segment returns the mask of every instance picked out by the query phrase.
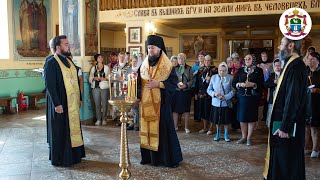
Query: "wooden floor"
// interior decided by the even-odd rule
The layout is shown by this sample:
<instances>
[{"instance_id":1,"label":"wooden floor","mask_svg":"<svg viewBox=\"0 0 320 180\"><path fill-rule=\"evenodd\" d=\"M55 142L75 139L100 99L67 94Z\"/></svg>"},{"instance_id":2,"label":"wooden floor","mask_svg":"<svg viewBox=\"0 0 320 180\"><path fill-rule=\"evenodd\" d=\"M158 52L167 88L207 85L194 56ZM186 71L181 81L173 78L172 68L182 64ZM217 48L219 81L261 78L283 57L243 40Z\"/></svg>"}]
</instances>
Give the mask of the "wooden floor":
<instances>
[{"instance_id":1,"label":"wooden floor","mask_svg":"<svg viewBox=\"0 0 320 180\"><path fill-rule=\"evenodd\" d=\"M36 180L43 179L47 180L52 179L82 179L86 180L97 179L117 179L120 172L119 161L120 128L115 126L115 122L108 122L107 126L83 126L83 132L86 151L86 156L81 163L69 168L61 168L52 166L48 158L48 146L46 142L45 113L44 109L25 112L13 115L0 115L0 179L34 179ZM213 136L197 133L201 129L200 123L190 120L191 134L186 134L183 130L179 130L178 133L184 159L178 168L153 167L148 165L140 165L139 133L135 131L128 131L132 179L194 179L227 180L231 179L256 180L262 179L262 173L267 140L266 136L267 132L264 128L256 130L252 142L253 146L239 145L234 142L241 136L239 131L231 131L230 134L232 141L228 143L223 141L217 142L213 141ZM306 155L306 165L307 179L319 179L320 175L320 159L312 159Z\"/></svg>"}]
</instances>

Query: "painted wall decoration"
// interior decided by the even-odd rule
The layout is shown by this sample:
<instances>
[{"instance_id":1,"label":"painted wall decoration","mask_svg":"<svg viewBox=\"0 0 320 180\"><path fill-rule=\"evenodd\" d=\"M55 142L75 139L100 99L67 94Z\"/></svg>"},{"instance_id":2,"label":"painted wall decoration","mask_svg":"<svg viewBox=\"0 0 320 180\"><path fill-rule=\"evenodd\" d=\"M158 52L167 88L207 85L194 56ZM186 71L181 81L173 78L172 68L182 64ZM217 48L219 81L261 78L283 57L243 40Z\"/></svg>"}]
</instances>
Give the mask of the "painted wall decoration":
<instances>
[{"instance_id":1,"label":"painted wall decoration","mask_svg":"<svg viewBox=\"0 0 320 180\"><path fill-rule=\"evenodd\" d=\"M62 29L62 33L60 34L66 35L69 41L70 45L70 49L73 56L80 56L81 54L80 48L79 23L79 1L77 0L61 0L62 8L62 15L61 15L63 23Z\"/></svg>"},{"instance_id":2,"label":"painted wall decoration","mask_svg":"<svg viewBox=\"0 0 320 180\"><path fill-rule=\"evenodd\" d=\"M49 53L48 41L51 39L51 8L52 0L14 0L13 7L14 26L15 36L14 35L15 42L15 54L19 56L22 60L24 56L25 57L46 57Z\"/></svg>"},{"instance_id":3,"label":"painted wall decoration","mask_svg":"<svg viewBox=\"0 0 320 180\"><path fill-rule=\"evenodd\" d=\"M215 34L182 34L180 37L180 52L186 53L187 57L187 58L196 59L199 52L203 50L208 54L214 59L217 57L217 35Z\"/></svg>"},{"instance_id":4,"label":"painted wall decoration","mask_svg":"<svg viewBox=\"0 0 320 180\"><path fill-rule=\"evenodd\" d=\"M98 52L98 42L97 23L97 0L86 0L85 4L86 10L86 25L85 44L85 55L88 56L92 56L96 53Z\"/></svg>"}]
</instances>

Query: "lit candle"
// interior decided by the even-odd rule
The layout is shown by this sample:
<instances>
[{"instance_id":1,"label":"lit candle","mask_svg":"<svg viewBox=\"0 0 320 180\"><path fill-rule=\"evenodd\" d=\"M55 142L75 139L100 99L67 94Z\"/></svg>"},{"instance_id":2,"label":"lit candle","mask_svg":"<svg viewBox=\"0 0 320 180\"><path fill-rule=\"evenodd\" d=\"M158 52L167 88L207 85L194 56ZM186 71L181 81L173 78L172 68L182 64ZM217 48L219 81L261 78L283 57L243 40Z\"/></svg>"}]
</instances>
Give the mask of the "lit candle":
<instances>
[{"instance_id":1,"label":"lit candle","mask_svg":"<svg viewBox=\"0 0 320 180\"><path fill-rule=\"evenodd\" d=\"M109 79L109 86L110 96L110 100L112 96L111 82L111 77L110 73L108 77Z\"/></svg>"},{"instance_id":2,"label":"lit candle","mask_svg":"<svg viewBox=\"0 0 320 180\"><path fill-rule=\"evenodd\" d=\"M114 97L117 97L116 86L117 85L114 81L113 85L114 93Z\"/></svg>"},{"instance_id":3,"label":"lit candle","mask_svg":"<svg viewBox=\"0 0 320 180\"><path fill-rule=\"evenodd\" d=\"M130 77L130 96L132 99L133 95L133 89L132 86L133 88L133 83L132 78L133 80L132 75L128 76Z\"/></svg>"},{"instance_id":4,"label":"lit candle","mask_svg":"<svg viewBox=\"0 0 320 180\"><path fill-rule=\"evenodd\" d=\"M137 98L137 77L135 77L135 90L136 94L135 92L135 98Z\"/></svg>"},{"instance_id":5,"label":"lit candle","mask_svg":"<svg viewBox=\"0 0 320 180\"><path fill-rule=\"evenodd\" d=\"M132 97L131 96L131 78L129 74L128 77L128 82L127 86L128 92L128 98Z\"/></svg>"},{"instance_id":6,"label":"lit candle","mask_svg":"<svg viewBox=\"0 0 320 180\"><path fill-rule=\"evenodd\" d=\"M134 92L133 94L134 100L137 96L136 92L137 93L136 85L137 87L136 78L135 76L133 79L133 90Z\"/></svg>"}]
</instances>

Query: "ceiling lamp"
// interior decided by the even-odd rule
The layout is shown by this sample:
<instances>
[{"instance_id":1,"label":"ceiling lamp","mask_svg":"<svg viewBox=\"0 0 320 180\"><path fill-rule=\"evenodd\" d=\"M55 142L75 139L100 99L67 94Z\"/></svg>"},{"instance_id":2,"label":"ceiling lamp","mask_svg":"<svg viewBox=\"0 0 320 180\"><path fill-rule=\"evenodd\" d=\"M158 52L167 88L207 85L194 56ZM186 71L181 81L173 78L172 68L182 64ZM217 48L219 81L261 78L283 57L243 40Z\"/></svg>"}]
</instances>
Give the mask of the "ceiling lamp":
<instances>
[{"instance_id":1,"label":"ceiling lamp","mask_svg":"<svg viewBox=\"0 0 320 180\"><path fill-rule=\"evenodd\" d=\"M157 30L155 27L154 23L152 21L148 21L147 23L146 21L145 27L146 31L149 35L156 34L156 30Z\"/></svg>"}]
</instances>

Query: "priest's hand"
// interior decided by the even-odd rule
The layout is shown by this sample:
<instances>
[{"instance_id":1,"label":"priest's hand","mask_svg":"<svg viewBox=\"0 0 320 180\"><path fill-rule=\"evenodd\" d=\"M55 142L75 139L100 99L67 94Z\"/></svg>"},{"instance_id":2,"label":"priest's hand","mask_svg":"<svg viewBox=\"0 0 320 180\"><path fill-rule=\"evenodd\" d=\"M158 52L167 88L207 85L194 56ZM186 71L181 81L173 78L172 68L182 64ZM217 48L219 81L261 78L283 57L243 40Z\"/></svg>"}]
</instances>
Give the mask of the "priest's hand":
<instances>
[{"instance_id":1,"label":"priest's hand","mask_svg":"<svg viewBox=\"0 0 320 180\"><path fill-rule=\"evenodd\" d=\"M150 79L146 85L146 88L152 89L155 88L159 88L159 82L157 80L151 79Z\"/></svg>"},{"instance_id":2,"label":"priest's hand","mask_svg":"<svg viewBox=\"0 0 320 180\"><path fill-rule=\"evenodd\" d=\"M272 135L277 135L281 138L289 138L289 137L288 133L286 133L280 130L280 129L276 129L278 130Z\"/></svg>"},{"instance_id":3,"label":"priest's hand","mask_svg":"<svg viewBox=\"0 0 320 180\"><path fill-rule=\"evenodd\" d=\"M62 105L57 106L55 108L55 112L60 114L63 113L63 109Z\"/></svg>"}]
</instances>

